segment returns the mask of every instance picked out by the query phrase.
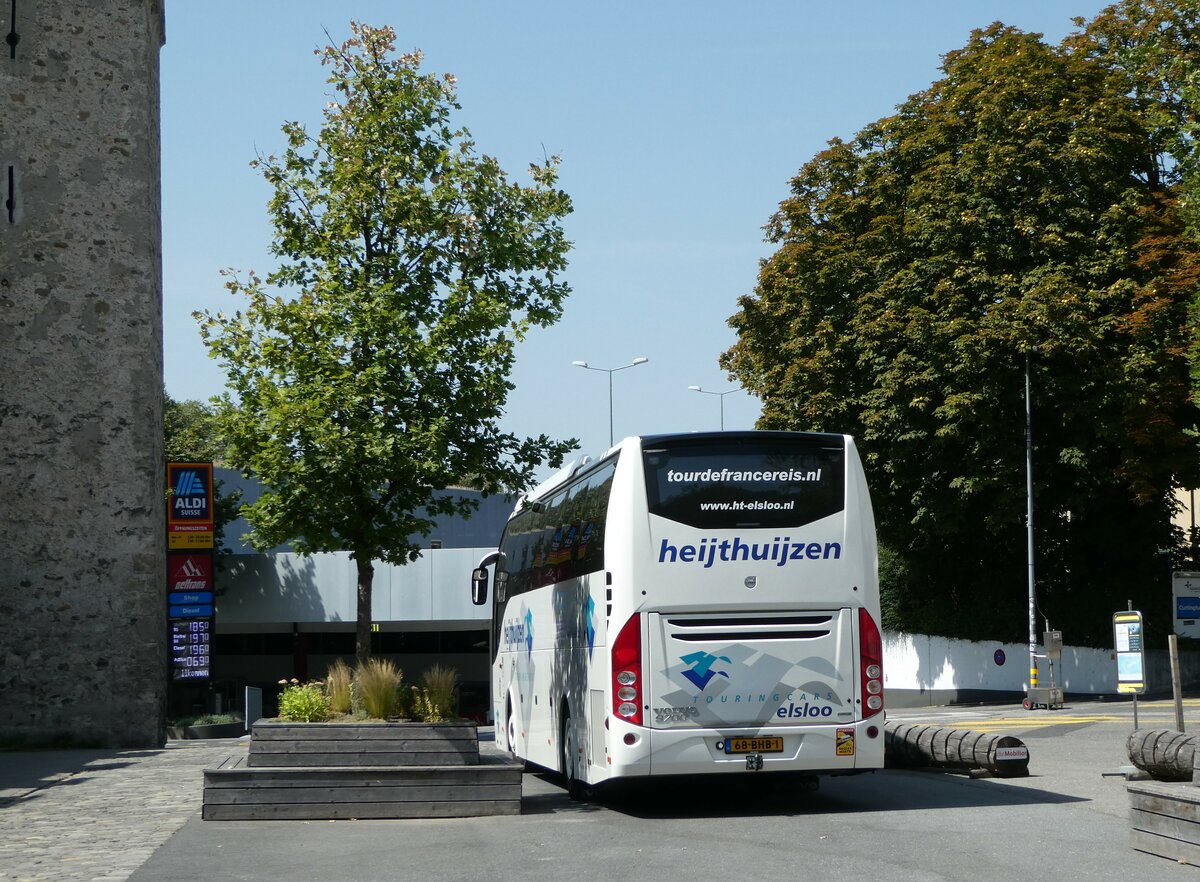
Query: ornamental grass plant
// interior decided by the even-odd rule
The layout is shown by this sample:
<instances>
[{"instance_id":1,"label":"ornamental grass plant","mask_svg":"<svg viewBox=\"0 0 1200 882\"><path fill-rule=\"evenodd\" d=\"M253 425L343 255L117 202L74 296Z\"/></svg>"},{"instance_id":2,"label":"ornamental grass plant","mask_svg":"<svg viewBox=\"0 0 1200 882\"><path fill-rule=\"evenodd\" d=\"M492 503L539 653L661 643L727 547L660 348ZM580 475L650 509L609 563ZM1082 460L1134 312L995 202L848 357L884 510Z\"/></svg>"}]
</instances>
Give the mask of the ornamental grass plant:
<instances>
[{"instance_id":1,"label":"ornamental grass plant","mask_svg":"<svg viewBox=\"0 0 1200 882\"><path fill-rule=\"evenodd\" d=\"M351 713L353 701L353 690L354 674L344 660L338 658L328 669L325 682L325 689L329 700L330 712L336 715L347 715Z\"/></svg>"},{"instance_id":2,"label":"ornamental grass plant","mask_svg":"<svg viewBox=\"0 0 1200 882\"><path fill-rule=\"evenodd\" d=\"M402 672L391 661L372 658L355 670L355 696L362 704L362 709L369 717L379 719L391 719L400 716L400 691L402 680Z\"/></svg>"},{"instance_id":3,"label":"ornamental grass plant","mask_svg":"<svg viewBox=\"0 0 1200 882\"><path fill-rule=\"evenodd\" d=\"M423 688L413 687L413 715L424 722L444 722L457 718L457 703L458 675L455 669L435 663L422 677Z\"/></svg>"}]
</instances>

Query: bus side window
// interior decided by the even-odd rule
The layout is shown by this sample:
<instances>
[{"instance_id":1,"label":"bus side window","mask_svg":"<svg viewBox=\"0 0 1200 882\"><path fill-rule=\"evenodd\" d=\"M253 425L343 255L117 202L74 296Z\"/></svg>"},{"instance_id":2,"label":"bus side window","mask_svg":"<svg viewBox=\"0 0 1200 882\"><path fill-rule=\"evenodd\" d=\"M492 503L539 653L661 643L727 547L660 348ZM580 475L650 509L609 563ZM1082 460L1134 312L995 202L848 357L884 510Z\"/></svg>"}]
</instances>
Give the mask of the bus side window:
<instances>
[{"instance_id":1,"label":"bus side window","mask_svg":"<svg viewBox=\"0 0 1200 882\"><path fill-rule=\"evenodd\" d=\"M614 463L590 476L586 490L586 515L583 519L591 526L583 528L586 539L581 535L582 548L578 557L577 567L581 573L595 572L604 568L604 537L609 499L615 467Z\"/></svg>"}]
</instances>

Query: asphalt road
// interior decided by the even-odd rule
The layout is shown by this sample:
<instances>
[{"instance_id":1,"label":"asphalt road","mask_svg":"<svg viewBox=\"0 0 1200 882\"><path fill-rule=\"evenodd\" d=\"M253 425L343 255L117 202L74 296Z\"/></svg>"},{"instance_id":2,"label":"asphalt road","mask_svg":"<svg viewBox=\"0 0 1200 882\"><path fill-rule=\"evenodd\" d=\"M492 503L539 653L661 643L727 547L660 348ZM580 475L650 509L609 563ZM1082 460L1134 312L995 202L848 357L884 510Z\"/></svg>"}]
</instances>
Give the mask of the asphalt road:
<instances>
[{"instance_id":1,"label":"asphalt road","mask_svg":"<svg viewBox=\"0 0 1200 882\"><path fill-rule=\"evenodd\" d=\"M1016 735L1030 747L1030 777L1004 780L941 772L889 770L868 775L824 779L817 793L767 787L754 774L699 782L661 780L613 792L592 803L572 803L551 775L525 774L523 815L497 818L407 821L207 822L194 815L130 877L134 880L454 880L467 879L558 880L699 879L726 882L781 879L996 880L1077 878L1200 879L1200 869L1133 851L1128 844L1128 806L1121 769L1128 766L1124 741L1133 728L1131 702L1071 702L1063 709L1026 711L1017 706L907 709L889 714L889 719ZM1138 717L1142 728L1175 728L1172 702L1141 702ZM1200 700L1188 700L1185 716L1187 727L1200 732Z\"/></svg>"}]
</instances>

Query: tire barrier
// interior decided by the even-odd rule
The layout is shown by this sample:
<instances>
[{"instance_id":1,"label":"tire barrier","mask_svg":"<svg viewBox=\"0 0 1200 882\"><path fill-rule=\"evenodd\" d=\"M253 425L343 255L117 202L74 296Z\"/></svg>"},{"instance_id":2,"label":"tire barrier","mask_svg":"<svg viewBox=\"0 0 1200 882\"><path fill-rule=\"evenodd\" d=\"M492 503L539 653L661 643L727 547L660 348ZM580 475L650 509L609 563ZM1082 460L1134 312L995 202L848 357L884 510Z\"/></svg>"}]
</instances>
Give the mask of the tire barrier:
<instances>
[{"instance_id":1,"label":"tire barrier","mask_svg":"<svg viewBox=\"0 0 1200 882\"><path fill-rule=\"evenodd\" d=\"M1153 780L1175 782L1193 782L1195 756L1196 736L1173 730L1135 730L1127 737L1127 750L1130 761L1134 766L1150 775Z\"/></svg>"},{"instance_id":2,"label":"tire barrier","mask_svg":"<svg viewBox=\"0 0 1200 882\"><path fill-rule=\"evenodd\" d=\"M885 767L910 768L933 767L964 771L983 770L1002 778L1028 776L1029 751L1022 741L1014 737L932 726L886 722L885 727Z\"/></svg>"}]
</instances>

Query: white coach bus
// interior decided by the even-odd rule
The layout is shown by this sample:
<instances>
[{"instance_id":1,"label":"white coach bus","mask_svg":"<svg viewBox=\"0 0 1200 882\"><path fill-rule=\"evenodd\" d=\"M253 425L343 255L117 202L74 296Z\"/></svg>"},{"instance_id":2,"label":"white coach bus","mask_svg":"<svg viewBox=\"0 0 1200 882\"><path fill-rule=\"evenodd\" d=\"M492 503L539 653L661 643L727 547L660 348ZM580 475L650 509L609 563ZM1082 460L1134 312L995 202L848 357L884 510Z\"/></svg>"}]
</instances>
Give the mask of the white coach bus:
<instances>
[{"instance_id":1,"label":"white coach bus","mask_svg":"<svg viewBox=\"0 0 1200 882\"><path fill-rule=\"evenodd\" d=\"M627 437L599 460L574 463L518 501L497 551L486 556L471 577L474 603L492 603L492 696L498 744L516 757L562 773L573 797L611 779L645 776L753 773L845 774L884 766L882 649L874 524L868 490L853 439L845 435L754 431Z\"/></svg>"}]
</instances>

